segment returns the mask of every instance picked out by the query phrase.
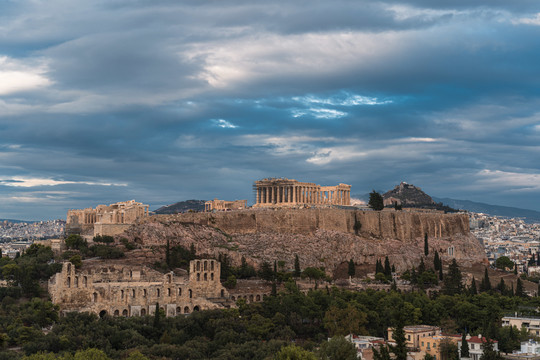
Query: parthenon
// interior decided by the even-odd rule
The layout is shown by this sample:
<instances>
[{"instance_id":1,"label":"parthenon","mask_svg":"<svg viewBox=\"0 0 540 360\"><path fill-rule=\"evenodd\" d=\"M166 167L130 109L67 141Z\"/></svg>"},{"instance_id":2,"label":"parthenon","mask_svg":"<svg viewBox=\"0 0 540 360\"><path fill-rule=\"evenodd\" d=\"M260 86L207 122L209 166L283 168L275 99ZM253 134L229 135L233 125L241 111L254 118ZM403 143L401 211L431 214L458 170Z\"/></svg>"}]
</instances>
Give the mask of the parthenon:
<instances>
[{"instance_id":1,"label":"parthenon","mask_svg":"<svg viewBox=\"0 0 540 360\"><path fill-rule=\"evenodd\" d=\"M350 205L350 185L342 184L335 186L321 186L313 183L299 182L293 179L279 178L269 178L255 181L256 195L256 203L253 207L274 207L304 205Z\"/></svg>"}]
</instances>

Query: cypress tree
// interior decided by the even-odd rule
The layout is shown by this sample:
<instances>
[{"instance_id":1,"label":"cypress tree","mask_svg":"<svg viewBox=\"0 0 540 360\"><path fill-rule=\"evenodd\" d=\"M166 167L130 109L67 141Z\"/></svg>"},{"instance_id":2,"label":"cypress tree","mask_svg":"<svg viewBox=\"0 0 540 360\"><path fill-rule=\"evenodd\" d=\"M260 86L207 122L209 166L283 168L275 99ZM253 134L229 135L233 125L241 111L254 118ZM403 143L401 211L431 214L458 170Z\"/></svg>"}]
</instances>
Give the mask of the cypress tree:
<instances>
[{"instance_id":1,"label":"cypress tree","mask_svg":"<svg viewBox=\"0 0 540 360\"><path fill-rule=\"evenodd\" d=\"M439 261L440 261L438 253L438 251L435 251L434 258L434 268L436 271L439 270L440 266Z\"/></svg>"},{"instance_id":2,"label":"cypress tree","mask_svg":"<svg viewBox=\"0 0 540 360\"><path fill-rule=\"evenodd\" d=\"M395 342L396 346L389 346L391 352L395 355L394 360L407 360L407 343L405 333L403 327L403 320L398 318L398 323L394 330L393 334L393 338Z\"/></svg>"},{"instance_id":3,"label":"cypress tree","mask_svg":"<svg viewBox=\"0 0 540 360\"><path fill-rule=\"evenodd\" d=\"M523 284L520 277L519 279L518 277L517 281L515 293L515 296L522 297L527 297L527 296L524 290Z\"/></svg>"},{"instance_id":4,"label":"cypress tree","mask_svg":"<svg viewBox=\"0 0 540 360\"><path fill-rule=\"evenodd\" d=\"M190 247L190 251L191 259L192 260L196 258L196 252L195 248L194 243L191 243Z\"/></svg>"},{"instance_id":5,"label":"cypress tree","mask_svg":"<svg viewBox=\"0 0 540 360\"><path fill-rule=\"evenodd\" d=\"M387 255L385 258L384 270L384 274L385 274L387 278L391 277L391 268L390 263Z\"/></svg>"},{"instance_id":6,"label":"cypress tree","mask_svg":"<svg viewBox=\"0 0 540 360\"><path fill-rule=\"evenodd\" d=\"M428 256L429 254L428 239L428 235L429 234L425 233L424 242L424 252L425 256Z\"/></svg>"},{"instance_id":7,"label":"cypress tree","mask_svg":"<svg viewBox=\"0 0 540 360\"><path fill-rule=\"evenodd\" d=\"M468 358L469 356L469 347L466 338L466 332L465 329L462 333L462 338L461 343L462 343L461 347L460 356L462 358Z\"/></svg>"},{"instance_id":8,"label":"cypress tree","mask_svg":"<svg viewBox=\"0 0 540 360\"><path fill-rule=\"evenodd\" d=\"M514 296L514 285L512 282L512 286L510 291L509 296L512 297Z\"/></svg>"},{"instance_id":9,"label":"cypress tree","mask_svg":"<svg viewBox=\"0 0 540 360\"><path fill-rule=\"evenodd\" d=\"M458 265L454 258L448 269L447 275L444 279L444 284L443 286L445 295L450 295L461 294L463 289L462 280L462 275Z\"/></svg>"},{"instance_id":10,"label":"cypress tree","mask_svg":"<svg viewBox=\"0 0 540 360\"><path fill-rule=\"evenodd\" d=\"M158 302L157 302L156 301L155 310L153 326L154 328L158 328L160 324L159 304Z\"/></svg>"},{"instance_id":11,"label":"cypress tree","mask_svg":"<svg viewBox=\"0 0 540 360\"><path fill-rule=\"evenodd\" d=\"M472 295L476 295L478 294L476 282L474 276L473 276L470 288L469 289L470 294Z\"/></svg>"},{"instance_id":12,"label":"cypress tree","mask_svg":"<svg viewBox=\"0 0 540 360\"><path fill-rule=\"evenodd\" d=\"M376 273L384 273L384 269L382 265L382 261L379 259L378 258L376 265Z\"/></svg>"},{"instance_id":13,"label":"cypress tree","mask_svg":"<svg viewBox=\"0 0 540 360\"><path fill-rule=\"evenodd\" d=\"M480 286L480 292L484 292L489 291L492 289L487 268L486 266L485 270L485 274Z\"/></svg>"},{"instance_id":14,"label":"cypress tree","mask_svg":"<svg viewBox=\"0 0 540 360\"><path fill-rule=\"evenodd\" d=\"M301 275L301 270L299 260L299 258L297 254L295 255L294 268L294 276L296 277L300 277Z\"/></svg>"},{"instance_id":15,"label":"cypress tree","mask_svg":"<svg viewBox=\"0 0 540 360\"><path fill-rule=\"evenodd\" d=\"M417 282L417 273L415 268L414 265L411 271L411 282L412 284L416 284Z\"/></svg>"},{"instance_id":16,"label":"cypress tree","mask_svg":"<svg viewBox=\"0 0 540 360\"><path fill-rule=\"evenodd\" d=\"M353 260L354 259L350 259L348 266L348 274L350 277L354 277L355 275L355 264Z\"/></svg>"},{"instance_id":17,"label":"cypress tree","mask_svg":"<svg viewBox=\"0 0 540 360\"><path fill-rule=\"evenodd\" d=\"M273 281L272 284L271 296L277 296L277 286L275 281Z\"/></svg>"},{"instance_id":18,"label":"cypress tree","mask_svg":"<svg viewBox=\"0 0 540 360\"><path fill-rule=\"evenodd\" d=\"M439 268L439 280L442 281L443 279L443 270L441 265Z\"/></svg>"},{"instance_id":19,"label":"cypress tree","mask_svg":"<svg viewBox=\"0 0 540 360\"><path fill-rule=\"evenodd\" d=\"M537 256L537 261L536 265L539 266L540 266L540 256Z\"/></svg>"},{"instance_id":20,"label":"cypress tree","mask_svg":"<svg viewBox=\"0 0 540 360\"><path fill-rule=\"evenodd\" d=\"M421 276L425 271L426 270L424 260L422 256L418 269L418 275Z\"/></svg>"},{"instance_id":21,"label":"cypress tree","mask_svg":"<svg viewBox=\"0 0 540 360\"><path fill-rule=\"evenodd\" d=\"M517 275L518 274L517 267L517 263L514 267L514 274Z\"/></svg>"},{"instance_id":22,"label":"cypress tree","mask_svg":"<svg viewBox=\"0 0 540 360\"><path fill-rule=\"evenodd\" d=\"M506 295L507 292L505 283L503 278L501 276L501 279L497 287L498 290L500 291L501 295Z\"/></svg>"}]
</instances>

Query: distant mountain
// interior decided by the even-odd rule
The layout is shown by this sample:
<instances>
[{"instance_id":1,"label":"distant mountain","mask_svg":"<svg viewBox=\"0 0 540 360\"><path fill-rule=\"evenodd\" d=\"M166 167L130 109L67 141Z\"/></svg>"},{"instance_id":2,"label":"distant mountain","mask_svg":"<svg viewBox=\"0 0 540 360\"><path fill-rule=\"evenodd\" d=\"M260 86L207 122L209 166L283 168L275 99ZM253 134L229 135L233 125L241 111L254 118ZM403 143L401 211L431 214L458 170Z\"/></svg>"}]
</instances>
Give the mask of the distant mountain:
<instances>
[{"instance_id":1,"label":"distant mountain","mask_svg":"<svg viewBox=\"0 0 540 360\"><path fill-rule=\"evenodd\" d=\"M169 205L164 206L154 211L154 213L159 214L173 214L187 212L191 210L196 212L205 210L205 200L185 200L187 201L182 201Z\"/></svg>"},{"instance_id":2,"label":"distant mountain","mask_svg":"<svg viewBox=\"0 0 540 360\"><path fill-rule=\"evenodd\" d=\"M32 220L23 220L7 219L0 219L0 222L4 222L17 223L23 223L21 222L29 223L33 223L38 221Z\"/></svg>"},{"instance_id":3,"label":"distant mountain","mask_svg":"<svg viewBox=\"0 0 540 360\"><path fill-rule=\"evenodd\" d=\"M383 194L383 198L386 200L385 203L393 203L392 199L398 199L404 207L409 207L407 206L419 207L427 205L429 206L436 205L432 198L419 188L411 184L402 182L398 185L395 188Z\"/></svg>"},{"instance_id":4,"label":"distant mountain","mask_svg":"<svg viewBox=\"0 0 540 360\"><path fill-rule=\"evenodd\" d=\"M528 222L540 222L540 212L533 210L511 207L495 205L470 201L468 200L459 200L447 198L434 198L435 201L440 202L453 208L465 210L472 212L483 213L495 216L501 216L513 218L525 218L524 220Z\"/></svg>"}]
</instances>

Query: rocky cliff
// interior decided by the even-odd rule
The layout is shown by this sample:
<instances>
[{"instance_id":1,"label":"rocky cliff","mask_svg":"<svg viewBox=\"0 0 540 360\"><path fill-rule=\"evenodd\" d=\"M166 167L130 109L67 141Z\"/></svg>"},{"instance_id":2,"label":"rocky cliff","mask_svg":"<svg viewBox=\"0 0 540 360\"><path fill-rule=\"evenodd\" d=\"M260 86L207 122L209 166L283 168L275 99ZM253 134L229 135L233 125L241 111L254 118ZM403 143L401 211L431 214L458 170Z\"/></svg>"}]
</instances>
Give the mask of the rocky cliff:
<instances>
[{"instance_id":1,"label":"rocky cliff","mask_svg":"<svg viewBox=\"0 0 540 360\"><path fill-rule=\"evenodd\" d=\"M179 244L189 247L193 242L199 254L211 254L226 253L237 263L243 255L254 264L264 261L284 260L292 269L295 253L299 256L302 266L323 266L330 272L334 271L340 264L352 258L358 264L375 264L376 260L387 255L399 270L417 265L423 253L424 234L428 234L430 248L439 252L446 261L455 256L464 266L485 261L485 253L482 245L470 234L467 214L451 214L385 211L381 212L331 209L282 209L277 210L252 210L217 213L191 213L172 215L158 215L145 218L130 228L123 236L147 246L164 245L168 239L172 245ZM447 250L453 246L454 256L449 255Z\"/></svg>"}]
</instances>

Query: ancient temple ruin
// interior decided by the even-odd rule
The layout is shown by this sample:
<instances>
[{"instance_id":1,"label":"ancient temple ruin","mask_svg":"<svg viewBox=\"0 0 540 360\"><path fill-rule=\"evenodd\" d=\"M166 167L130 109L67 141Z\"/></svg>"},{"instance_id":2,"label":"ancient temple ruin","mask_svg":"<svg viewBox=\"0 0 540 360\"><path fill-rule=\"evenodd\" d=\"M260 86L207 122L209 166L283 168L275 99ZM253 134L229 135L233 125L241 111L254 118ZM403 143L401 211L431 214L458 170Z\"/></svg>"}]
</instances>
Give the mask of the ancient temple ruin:
<instances>
[{"instance_id":1,"label":"ancient temple ruin","mask_svg":"<svg viewBox=\"0 0 540 360\"><path fill-rule=\"evenodd\" d=\"M90 208L75 210L68 210L66 224L66 233L69 234L73 233L90 236L103 235L115 235L124 231L139 218L144 217L149 215L149 206L135 201L136 200L131 200L107 205L98 205L95 209Z\"/></svg>"},{"instance_id":2,"label":"ancient temple ruin","mask_svg":"<svg viewBox=\"0 0 540 360\"><path fill-rule=\"evenodd\" d=\"M301 182L293 179L279 178L268 178L259 181L255 181L254 187L256 192L256 203L253 207L275 207L305 205L339 205L346 206L350 205L350 185L342 184L335 186L321 186L313 183Z\"/></svg>"},{"instance_id":3,"label":"ancient temple ruin","mask_svg":"<svg viewBox=\"0 0 540 360\"><path fill-rule=\"evenodd\" d=\"M220 211L241 210L246 209L247 205L247 200L233 200L235 201L220 200L216 198L216 199L209 201L205 202L205 212L216 211Z\"/></svg>"},{"instance_id":4,"label":"ancient temple ruin","mask_svg":"<svg viewBox=\"0 0 540 360\"><path fill-rule=\"evenodd\" d=\"M78 311L92 312L101 316L107 315L114 316L141 316L154 314L157 305L165 311L166 316L174 316L200 310L222 308L235 303L229 301L230 293L220 284L220 263L212 259L201 259L191 261L189 275L177 275L173 272L164 274L144 266L130 266L118 264L106 264L100 261L94 265L87 263L78 271L70 261L63 264L62 271L52 276L49 281L48 288L53 303L59 305L61 312Z\"/></svg>"}]
</instances>

